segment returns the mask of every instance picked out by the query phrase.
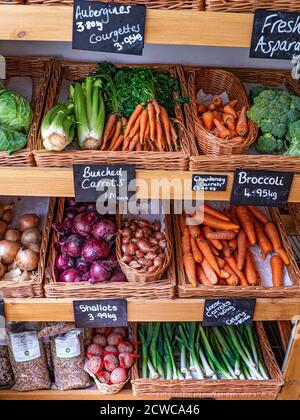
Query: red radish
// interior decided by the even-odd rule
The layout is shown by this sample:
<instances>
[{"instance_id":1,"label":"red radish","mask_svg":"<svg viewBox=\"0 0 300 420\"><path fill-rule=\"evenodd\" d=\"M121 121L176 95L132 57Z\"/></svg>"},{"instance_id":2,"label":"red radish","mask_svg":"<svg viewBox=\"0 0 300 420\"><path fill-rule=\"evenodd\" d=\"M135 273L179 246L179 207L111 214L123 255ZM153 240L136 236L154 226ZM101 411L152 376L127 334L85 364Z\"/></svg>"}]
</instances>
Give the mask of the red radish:
<instances>
[{"instance_id":1,"label":"red radish","mask_svg":"<svg viewBox=\"0 0 300 420\"><path fill-rule=\"evenodd\" d=\"M105 347L107 344L107 340L105 336L106 335L100 334L98 334L94 336L92 341L93 341L94 344L97 344L103 347Z\"/></svg>"},{"instance_id":2,"label":"red radish","mask_svg":"<svg viewBox=\"0 0 300 420\"><path fill-rule=\"evenodd\" d=\"M119 334L123 336L123 338L126 338L127 333L125 328L121 327L117 327L113 328L113 333Z\"/></svg>"},{"instance_id":3,"label":"red radish","mask_svg":"<svg viewBox=\"0 0 300 420\"><path fill-rule=\"evenodd\" d=\"M123 336L120 334L112 333L107 337L107 341L108 345L118 346L119 343L123 340Z\"/></svg>"},{"instance_id":4,"label":"red radish","mask_svg":"<svg viewBox=\"0 0 300 420\"><path fill-rule=\"evenodd\" d=\"M86 353L88 358L90 358L94 356L102 356L104 353L103 347L98 344L90 344L92 345L88 346Z\"/></svg>"},{"instance_id":5,"label":"red radish","mask_svg":"<svg viewBox=\"0 0 300 420\"><path fill-rule=\"evenodd\" d=\"M123 342L123 341L119 343L118 348L118 352L121 353L132 353L133 351L133 347L130 343L126 342Z\"/></svg>"},{"instance_id":6,"label":"red radish","mask_svg":"<svg viewBox=\"0 0 300 420\"><path fill-rule=\"evenodd\" d=\"M88 361L87 366L87 368L89 372L95 375L100 371L103 365L103 362L101 358L99 357L93 357Z\"/></svg>"},{"instance_id":7,"label":"red radish","mask_svg":"<svg viewBox=\"0 0 300 420\"><path fill-rule=\"evenodd\" d=\"M103 359L104 367L107 371L111 372L117 368L119 367L119 362L118 358L114 355L110 354L106 355L105 355Z\"/></svg>"},{"instance_id":8,"label":"red radish","mask_svg":"<svg viewBox=\"0 0 300 420\"><path fill-rule=\"evenodd\" d=\"M124 383L127 379L127 373L125 369L123 368L116 368L116 369L112 371L110 378L111 383L114 384L119 384Z\"/></svg>"},{"instance_id":9,"label":"red radish","mask_svg":"<svg viewBox=\"0 0 300 420\"><path fill-rule=\"evenodd\" d=\"M134 360L134 356L136 356L130 353L124 352L119 354L120 366L123 368L129 369L133 366Z\"/></svg>"},{"instance_id":10,"label":"red radish","mask_svg":"<svg viewBox=\"0 0 300 420\"><path fill-rule=\"evenodd\" d=\"M104 349L105 354L111 354L116 355L118 354L118 350L116 346L106 346Z\"/></svg>"},{"instance_id":11,"label":"red radish","mask_svg":"<svg viewBox=\"0 0 300 420\"><path fill-rule=\"evenodd\" d=\"M110 383L110 377L111 377L110 373L104 370L105 371L101 371L96 375L99 382L100 382L104 384L106 384Z\"/></svg>"}]
</instances>

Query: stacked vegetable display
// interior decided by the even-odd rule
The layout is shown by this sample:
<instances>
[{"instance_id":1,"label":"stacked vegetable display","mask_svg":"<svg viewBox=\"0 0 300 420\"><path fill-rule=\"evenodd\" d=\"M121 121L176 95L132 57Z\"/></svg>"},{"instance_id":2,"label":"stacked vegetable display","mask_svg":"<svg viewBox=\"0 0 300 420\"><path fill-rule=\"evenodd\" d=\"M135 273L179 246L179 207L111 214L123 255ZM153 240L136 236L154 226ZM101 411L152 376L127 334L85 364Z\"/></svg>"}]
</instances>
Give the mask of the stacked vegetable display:
<instances>
[{"instance_id":1,"label":"stacked vegetable display","mask_svg":"<svg viewBox=\"0 0 300 420\"><path fill-rule=\"evenodd\" d=\"M40 227L40 218L35 214L25 214L18 219L16 228L9 227L13 222L13 205L2 205L0 208L0 280L13 281L19 281L30 280L33 272L38 268L40 248L42 238Z\"/></svg>"},{"instance_id":2,"label":"stacked vegetable display","mask_svg":"<svg viewBox=\"0 0 300 420\"><path fill-rule=\"evenodd\" d=\"M282 242L276 225L268 219L266 215L256 207L231 206L229 210L221 212L205 204L203 209L187 219L184 215L179 218L182 237L182 248L184 268L190 284L195 288L199 284L207 286L217 285L224 286L259 286L262 282L251 248L257 245L261 251L261 257L264 261L267 256L273 254L270 260L272 272L273 287L283 287L284 271L284 265L290 265L289 256L283 248Z\"/></svg>"},{"instance_id":3,"label":"stacked vegetable display","mask_svg":"<svg viewBox=\"0 0 300 420\"><path fill-rule=\"evenodd\" d=\"M140 357L133 353L134 349L134 345L128 341L128 331L124 328L100 328L95 330L95 334L90 345L86 348L86 370L96 378L101 383L111 385L121 384L126 382L130 374L130 370L133 365L135 358Z\"/></svg>"},{"instance_id":4,"label":"stacked vegetable display","mask_svg":"<svg viewBox=\"0 0 300 420\"><path fill-rule=\"evenodd\" d=\"M256 145L257 150L261 153L270 154L274 154L285 151L286 156L300 156L300 97L289 93L290 92L280 89L273 89L259 86L253 89L250 94L253 105L248 113L248 117L251 118L261 131L262 135L258 139Z\"/></svg>"},{"instance_id":5,"label":"stacked vegetable display","mask_svg":"<svg viewBox=\"0 0 300 420\"><path fill-rule=\"evenodd\" d=\"M80 148L86 150L137 151L170 151L178 149L176 129L174 127L175 122L173 93L179 90L178 81L168 75L147 67L137 68L122 67L118 68L109 63L102 63L97 66L95 73L69 87L69 101L65 104L59 104L50 110L43 120L41 132L45 149L49 151L62 151L76 139Z\"/></svg>"},{"instance_id":6,"label":"stacked vegetable display","mask_svg":"<svg viewBox=\"0 0 300 420\"><path fill-rule=\"evenodd\" d=\"M192 322L188 323L158 323L140 324L138 328L138 337L142 341L140 363L140 377L145 378L167 380L190 380L194 379L201 380L205 379L210 380L224 379L231 380L268 380L269 376L261 353L259 341L254 328L249 326L235 327L206 328L200 323Z\"/></svg>"},{"instance_id":7,"label":"stacked vegetable display","mask_svg":"<svg viewBox=\"0 0 300 420\"><path fill-rule=\"evenodd\" d=\"M0 151L4 151L11 154L24 148L27 143L27 136L33 120L33 112L30 104L27 99L17 94L7 90L4 85L0 81Z\"/></svg>"},{"instance_id":8,"label":"stacked vegetable display","mask_svg":"<svg viewBox=\"0 0 300 420\"><path fill-rule=\"evenodd\" d=\"M76 204L73 199L68 199L66 205L63 223L59 225L53 225L53 227L61 236L60 241L55 244L57 253L56 262L57 277L60 282L74 283L75 282L88 281L93 284L110 281L111 282L123 282L127 280L119 268L114 245L116 230L114 220L101 218L96 209L96 203L84 204Z\"/></svg>"}]
</instances>

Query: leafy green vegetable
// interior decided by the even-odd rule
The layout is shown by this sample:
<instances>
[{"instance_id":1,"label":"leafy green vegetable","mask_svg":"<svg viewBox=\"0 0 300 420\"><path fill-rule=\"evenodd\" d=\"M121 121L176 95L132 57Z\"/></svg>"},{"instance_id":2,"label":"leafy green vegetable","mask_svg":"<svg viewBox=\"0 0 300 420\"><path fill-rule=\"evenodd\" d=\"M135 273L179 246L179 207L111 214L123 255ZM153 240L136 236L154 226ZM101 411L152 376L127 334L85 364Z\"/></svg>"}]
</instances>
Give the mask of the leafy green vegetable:
<instances>
[{"instance_id":1,"label":"leafy green vegetable","mask_svg":"<svg viewBox=\"0 0 300 420\"><path fill-rule=\"evenodd\" d=\"M3 89L0 93L0 124L8 127L14 130L21 131L28 134L33 118L33 113L32 109L28 100L21 96L15 93Z\"/></svg>"},{"instance_id":2,"label":"leafy green vegetable","mask_svg":"<svg viewBox=\"0 0 300 420\"><path fill-rule=\"evenodd\" d=\"M288 138L290 139L290 146L286 153L284 154L287 156L300 156L300 120L299 120L295 122L289 127L289 134Z\"/></svg>"},{"instance_id":3,"label":"leafy green vegetable","mask_svg":"<svg viewBox=\"0 0 300 420\"><path fill-rule=\"evenodd\" d=\"M24 148L27 142L27 135L4 126L0 126L0 151L5 151L11 154Z\"/></svg>"},{"instance_id":4,"label":"leafy green vegetable","mask_svg":"<svg viewBox=\"0 0 300 420\"><path fill-rule=\"evenodd\" d=\"M64 104L58 104L50 110L44 118L42 124L41 129L41 133L45 149L49 151L62 151L73 141L75 133L75 125L73 113L73 106L68 106Z\"/></svg>"},{"instance_id":5,"label":"leafy green vegetable","mask_svg":"<svg viewBox=\"0 0 300 420\"><path fill-rule=\"evenodd\" d=\"M283 141L280 139L278 140L273 136L269 133L268 133L261 136L259 137L257 141L256 146L257 151L263 154L272 154L279 151L283 149L284 145Z\"/></svg>"}]
</instances>

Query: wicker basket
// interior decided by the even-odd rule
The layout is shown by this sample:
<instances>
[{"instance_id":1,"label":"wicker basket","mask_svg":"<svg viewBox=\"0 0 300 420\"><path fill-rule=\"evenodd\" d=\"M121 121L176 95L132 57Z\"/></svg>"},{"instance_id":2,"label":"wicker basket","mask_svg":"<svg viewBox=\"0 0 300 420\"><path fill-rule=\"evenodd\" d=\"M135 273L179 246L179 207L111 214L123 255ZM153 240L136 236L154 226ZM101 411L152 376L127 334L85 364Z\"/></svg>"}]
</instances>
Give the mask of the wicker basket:
<instances>
[{"instance_id":1,"label":"wicker basket","mask_svg":"<svg viewBox=\"0 0 300 420\"><path fill-rule=\"evenodd\" d=\"M179 140L181 152L121 152L95 151L87 150L85 151L71 150L59 152L49 152L44 149L40 132L38 138L38 144L34 154L37 166L52 167L70 167L74 164L84 163L103 164L116 164L121 162L124 164L136 164L137 168L141 169L160 170L187 170L189 163L189 156L191 152L190 143L184 123L184 118L183 111L180 104L176 104L175 109L176 119L178 120ZM77 80L90 74L95 68L97 64L90 64L71 62L57 61L54 65L54 69L48 93L48 97L45 109L45 113L55 105L58 99L62 82L66 80L71 81ZM178 76L177 65L151 65L149 66L161 71L168 73L174 77ZM179 94L174 92L174 98L177 98Z\"/></svg>"},{"instance_id":2,"label":"wicker basket","mask_svg":"<svg viewBox=\"0 0 300 420\"><path fill-rule=\"evenodd\" d=\"M239 12L244 13L249 12L253 12L258 9L278 10L291 11L300 11L300 3L296 0L292 1L282 0L222 0L205 0L205 10L212 12Z\"/></svg>"},{"instance_id":3,"label":"wicker basket","mask_svg":"<svg viewBox=\"0 0 300 420\"><path fill-rule=\"evenodd\" d=\"M241 155L247 152L252 143L256 140L258 132L254 123L249 120L249 132L243 143L238 145L234 142L230 140L224 140L217 137L203 127L199 118L197 109L196 98L197 93L201 88L206 93L215 95L219 95L223 92L227 92L230 100L237 99L238 101L237 109L241 110L243 106L250 108L250 104L244 89L238 78L231 73L225 70L209 68L198 68L186 73L188 86L188 90L190 98L190 111L192 115L194 128L199 150L201 154L210 155Z\"/></svg>"},{"instance_id":4,"label":"wicker basket","mask_svg":"<svg viewBox=\"0 0 300 420\"><path fill-rule=\"evenodd\" d=\"M0 5L19 5L24 4L24 1L22 0L0 0Z\"/></svg>"},{"instance_id":5,"label":"wicker basket","mask_svg":"<svg viewBox=\"0 0 300 420\"><path fill-rule=\"evenodd\" d=\"M10 155L6 152L0 152L0 166L35 166L32 150L36 147L37 135L41 121L47 90L49 84L53 62L51 58L39 57L6 57L6 72L7 80L16 77L29 77L32 81L32 94L31 103L34 113L32 126L28 134L28 140L26 148Z\"/></svg>"},{"instance_id":6,"label":"wicker basket","mask_svg":"<svg viewBox=\"0 0 300 420\"><path fill-rule=\"evenodd\" d=\"M230 171L245 167L245 162L248 169L257 169L276 170L298 172L300 171L299 162L299 157L291 157L280 155L263 155L255 154L251 155L250 154L239 156L231 156L229 160L227 156L220 156L215 160L211 160L209 156L202 155L198 156L191 156L190 163L190 170L193 171L205 170L210 171ZM276 87L284 87L295 94L300 95L300 87L298 83L292 79L290 72L282 70L254 69L250 69L230 68L229 70L245 84L262 85ZM187 75L194 70L192 67L186 67L184 70Z\"/></svg>"},{"instance_id":7,"label":"wicker basket","mask_svg":"<svg viewBox=\"0 0 300 420\"><path fill-rule=\"evenodd\" d=\"M155 272L150 274L146 273L143 274L131 268L126 264L122 260L122 236L120 232L121 227L122 223L122 218L119 213L117 216L117 227L118 231L116 243L116 250L118 261L120 265L122 271L125 275L128 281L128 282L139 283L151 283L159 281L164 275L173 257L172 234L172 229L171 224L172 222L171 215L168 214L164 215L164 219L163 222L165 226L165 231L166 239L167 243L166 256L164 263L159 270Z\"/></svg>"},{"instance_id":8,"label":"wicker basket","mask_svg":"<svg viewBox=\"0 0 300 420\"><path fill-rule=\"evenodd\" d=\"M282 374L278 366L262 324L257 322L255 325L265 363L271 380L258 381L218 380L173 380L143 379L139 378L138 360L132 370L132 388L135 396L143 396L148 394L160 396L165 396L166 394L171 398L204 398L203 395L213 398L217 395L224 397L239 394L266 394L271 398L276 399L284 382ZM135 324L132 329L134 338L136 338L137 332L137 327Z\"/></svg>"},{"instance_id":9,"label":"wicker basket","mask_svg":"<svg viewBox=\"0 0 300 420\"><path fill-rule=\"evenodd\" d=\"M190 10L188 9L199 10L204 10L204 0L102 0L100 1L114 3L139 4L144 4L150 9L184 10ZM26 4L34 4L55 5L59 4L68 5L73 5L73 0L26 0Z\"/></svg>"},{"instance_id":10,"label":"wicker basket","mask_svg":"<svg viewBox=\"0 0 300 420\"><path fill-rule=\"evenodd\" d=\"M5 298L29 298L44 297L43 282L45 270L46 260L52 223L56 199L52 198L50 200L44 228L42 235L42 239L40 251L40 255L37 275L33 277L30 281L23 281L17 282L0 280L0 297Z\"/></svg>"},{"instance_id":11,"label":"wicker basket","mask_svg":"<svg viewBox=\"0 0 300 420\"><path fill-rule=\"evenodd\" d=\"M130 374L128 377L126 381L122 383L118 384L111 385L105 384L100 382L95 375L90 372L85 368L85 371L89 374L87 375L91 376L96 385L97 388L102 395L114 395L119 393L130 380Z\"/></svg>"},{"instance_id":12,"label":"wicker basket","mask_svg":"<svg viewBox=\"0 0 300 420\"><path fill-rule=\"evenodd\" d=\"M290 298L300 297L300 271L293 254L292 248L287 235L279 213L278 209L274 208L269 208L270 214L273 221L277 226L282 240L283 247L288 253L290 260L290 264L287 271L294 286L276 288L260 286L213 286L209 287L201 285L195 288L192 287L187 280L183 264L182 257L181 235L179 227L178 216L175 215L174 226L174 233L176 249L176 254L178 257L177 262L178 296L181 298L192 298L190 297L204 298L281 298L285 297Z\"/></svg>"},{"instance_id":13,"label":"wicker basket","mask_svg":"<svg viewBox=\"0 0 300 420\"><path fill-rule=\"evenodd\" d=\"M48 255L47 272L45 278L45 296L51 298L77 298L81 299L102 298L114 298L112 297L127 298L156 299L174 299L176 295L176 278L175 263L173 257L164 279L148 284L143 284L142 287L137 283L128 282L120 283L100 283L92 285L88 282L72 283L60 283L55 280L55 260L56 256L55 245L59 238L59 235L53 231L52 239ZM65 199L61 198L58 201L56 219L56 223L61 223L63 219Z\"/></svg>"}]
</instances>

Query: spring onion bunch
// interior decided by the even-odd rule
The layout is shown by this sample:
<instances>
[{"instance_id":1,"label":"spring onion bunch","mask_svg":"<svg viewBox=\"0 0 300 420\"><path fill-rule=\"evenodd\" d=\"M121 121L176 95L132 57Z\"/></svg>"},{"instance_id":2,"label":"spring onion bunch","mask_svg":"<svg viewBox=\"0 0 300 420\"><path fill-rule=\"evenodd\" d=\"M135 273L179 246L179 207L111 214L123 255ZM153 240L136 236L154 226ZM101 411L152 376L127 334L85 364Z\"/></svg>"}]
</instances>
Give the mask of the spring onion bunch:
<instances>
[{"instance_id":1,"label":"spring onion bunch","mask_svg":"<svg viewBox=\"0 0 300 420\"><path fill-rule=\"evenodd\" d=\"M253 326L204 328L201 323L189 322L191 323L155 323L141 324L137 333L142 344L141 349L141 377L155 379L180 380L196 379L201 380L215 380L219 379L236 380L265 380L269 379L260 348L259 342Z\"/></svg>"}]
</instances>

